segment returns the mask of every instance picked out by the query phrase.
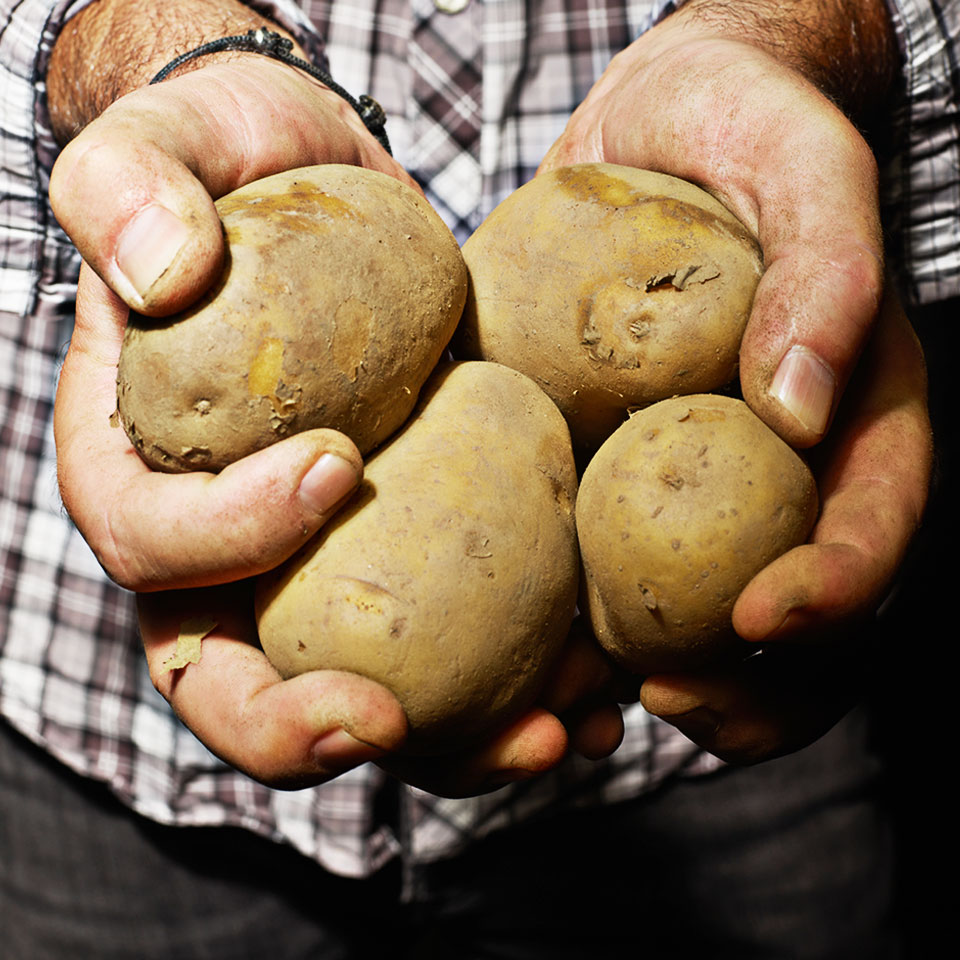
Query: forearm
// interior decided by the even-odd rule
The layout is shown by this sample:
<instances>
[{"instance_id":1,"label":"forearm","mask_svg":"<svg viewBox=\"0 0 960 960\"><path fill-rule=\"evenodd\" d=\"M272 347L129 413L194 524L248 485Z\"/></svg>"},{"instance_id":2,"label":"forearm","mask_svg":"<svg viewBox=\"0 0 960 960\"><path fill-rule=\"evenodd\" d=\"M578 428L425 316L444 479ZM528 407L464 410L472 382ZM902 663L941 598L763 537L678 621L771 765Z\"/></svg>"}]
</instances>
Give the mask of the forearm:
<instances>
[{"instance_id":1,"label":"forearm","mask_svg":"<svg viewBox=\"0 0 960 960\"><path fill-rule=\"evenodd\" d=\"M96 0L65 25L52 52L47 77L49 111L53 132L62 146L117 98L144 85L174 57L213 39L240 34L265 25L287 35L272 22L238 0L166 0L161 4L145 4L136 0ZM250 55L229 51L189 61L177 69L178 75L214 62Z\"/></svg>"},{"instance_id":2,"label":"forearm","mask_svg":"<svg viewBox=\"0 0 960 960\"><path fill-rule=\"evenodd\" d=\"M852 118L863 119L890 88L897 71L898 53L896 38L885 0L688 0L674 16L680 21L715 32L724 37L746 41L768 52L779 61L795 69L812 82Z\"/></svg>"}]
</instances>

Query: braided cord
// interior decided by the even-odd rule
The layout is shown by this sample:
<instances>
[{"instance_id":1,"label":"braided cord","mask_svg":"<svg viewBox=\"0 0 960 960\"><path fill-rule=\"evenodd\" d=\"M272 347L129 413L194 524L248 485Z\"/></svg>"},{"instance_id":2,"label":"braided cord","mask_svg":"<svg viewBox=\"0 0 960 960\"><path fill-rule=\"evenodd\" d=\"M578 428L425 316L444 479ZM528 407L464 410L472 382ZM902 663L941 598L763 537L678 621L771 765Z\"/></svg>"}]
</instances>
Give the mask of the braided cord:
<instances>
[{"instance_id":1,"label":"braided cord","mask_svg":"<svg viewBox=\"0 0 960 960\"><path fill-rule=\"evenodd\" d=\"M371 97L363 95L356 99L322 70L310 63L291 54L292 41L275 32L260 27L245 34L220 38L204 44L175 58L162 69L150 80L150 84L161 82L173 71L185 62L201 56L232 50L257 53L268 56L308 73L350 104L367 128L388 152L393 154L385 130L386 116L381 106Z\"/></svg>"}]
</instances>

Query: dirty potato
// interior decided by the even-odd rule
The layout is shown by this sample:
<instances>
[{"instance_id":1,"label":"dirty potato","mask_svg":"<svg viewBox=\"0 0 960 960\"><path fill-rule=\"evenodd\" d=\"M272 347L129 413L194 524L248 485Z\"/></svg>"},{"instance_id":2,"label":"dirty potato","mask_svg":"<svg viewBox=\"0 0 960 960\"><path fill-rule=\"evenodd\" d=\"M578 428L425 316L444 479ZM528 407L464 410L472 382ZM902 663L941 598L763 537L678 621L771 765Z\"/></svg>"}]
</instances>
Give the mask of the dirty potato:
<instances>
[{"instance_id":1,"label":"dirty potato","mask_svg":"<svg viewBox=\"0 0 960 960\"><path fill-rule=\"evenodd\" d=\"M411 729L405 752L412 754L440 753L469 744L508 722L531 703L566 636L574 614L579 573L574 516L576 477L569 432L554 404L530 379L494 363L465 363L442 366L425 386L421 402L401 431L368 460L358 493L298 555L258 581L256 606L261 644L284 678L315 669L348 670L368 677L390 688L405 708Z\"/></svg>"},{"instance_id":2,"label":"dirty potato","mask_svg":"<svg viewBox=\"0 0 960 960\"><path fill-rule=\"evenodd\" d=\"M182 314L163 320L132 316L125 335L118 373L118 414L134 446L151 468L165 471L218 470L245 455L307 428L333 427L347 434L365 454L398 428L414 407L420 388L442 354L462 311L466 285L465 270L455 239L422 196L390 176L353 166L323 165L284 172L249 184L217 201L228 253L221 279L199 304Z\"/></svg>"},{"instance_id":3,"label":"dirty potato","mask_svg":"<svg viewBox=\"0 0 960 960\"><path fill-rule=\"evenodd\" d=\"M627 409L675 395L710 391L735 378L740 342L762 270L761 252L753 236L722 204L694 185L666 175L609 164L581 164L541 174L501 202L466 243L463 252L470 274L470 291L459 338L464 355L497 361L528 374L554 399L569 422L576 446L594 450L625 418Z\"/></svg>"},{"instance_id":4,"label":"dirty potato","mask_svg":"<svg viewBox=\"0 0 960 960\"><path fill-rule=\"evenodd\" d=\"M730 614L738 595L754 575L784 552L805 541L817 516L818 502L814 480L806 464L741 401L722 396L705 395L666 399L636 414L607 440L584 471L577 502L577 526L586 586L585 603L599 643L620 663L637 674L695 669L743 653L748 647L733 631Z\"/></svg>"}]
</instances>

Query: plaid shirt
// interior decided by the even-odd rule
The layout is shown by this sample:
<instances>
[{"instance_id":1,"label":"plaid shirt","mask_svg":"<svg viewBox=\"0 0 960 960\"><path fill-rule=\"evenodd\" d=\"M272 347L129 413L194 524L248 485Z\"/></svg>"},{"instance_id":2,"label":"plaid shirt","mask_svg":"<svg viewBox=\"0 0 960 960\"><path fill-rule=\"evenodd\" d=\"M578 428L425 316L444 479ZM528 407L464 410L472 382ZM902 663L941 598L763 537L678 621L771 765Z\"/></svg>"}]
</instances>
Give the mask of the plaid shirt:
<instances>
[{"instance_id":1,"label":"plaid shirt","mask_svg":"<svg viewBox=\"0 0 960 960\"><path fill-rule=\"evenodd\" d=\"M641 794L673 773L698 774L718 764L637 706L627 709L625 742L612 758L595 764L573 757L549 775L470 800L445 800L399 785L368 764L318 788L294 792L271 791L221 764L179 723L150 682L138 641L131 597L109 582L63 511L57 491L51 421L56 376L71 330L78 256L56 224L46 202L47 178L56 151L46 118L43 82L47 58L61 22L89 0L0 0L0 633L0 711L11 724L78 772L106 783L124 803L158 821L183 825L237 825L291 845L337 873L360 877L399 855L407 866L454 854L474 838L554 809L613 802ZM462 241L500 200L528 178L611 56L671 8L666 3L595 0L473 0L455 16L441 12L428 0L279 0L255 5L292 29L317 58L323 54L308 31L311 20L324 38L332 75L354 93L369 92L389 111L389 131L397 157L423 184L429 198ZM911 58L898 120L908 146L894 165L887 211L913 292L926 300L958 293L957 100L949 67L960 14L955 3L932 15L924 0L903 0L897 15L898 33Z\"/></svg>"}]
</instances>

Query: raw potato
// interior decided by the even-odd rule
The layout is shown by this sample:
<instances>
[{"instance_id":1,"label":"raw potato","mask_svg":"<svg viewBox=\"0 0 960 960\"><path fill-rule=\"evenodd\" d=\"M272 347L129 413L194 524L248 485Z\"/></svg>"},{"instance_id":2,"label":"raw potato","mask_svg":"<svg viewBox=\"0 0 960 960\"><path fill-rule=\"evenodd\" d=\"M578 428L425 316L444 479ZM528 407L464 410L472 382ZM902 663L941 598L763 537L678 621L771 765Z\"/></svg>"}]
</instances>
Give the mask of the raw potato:
<instances>
[{"instance_id":1,"label":"raw potato","mask_svg":"<svg viewBox=\"0 0 960 960\"><path fill-rule=\"evenodd\" d=\"M819 509L815 482L804 461L739 400L713 395L683 397L662 401L631 417L599 450L584 473L577 501L577 525L586 585L586 605L599 642L619 663L637 674L695 669L742 653L748 647L732 631L731 612L737 596L755 574L786 550L806 541Z\"/></svg>"},{"instance_id":2,"label":"raw potato","mask_svg":"<svg viewBox=\"0 0 960 960\"><path fill-rule=\"evenodd\" d=\"M443 366L428 383L415 413L403 430L368 461L359 494L296 557L258 581L257 610L262 648L285 678L312 669L342 669L368 676L391 689L406 709L411 729L406 753L439 753L467 744L509 721L532 702L570 627L576 602L579 568L574 518L576 478L568 429L553 403L528 377L491 362Z\"/></svg>"},{"instance_id":3,"label":"raw potato","mask_svg":"<svg viewBox=\"0 0 960 960\"><path fill-rule=\"evenodd\" d=\"M423 383L440 358L460 316L466 292L465 268L455 239L423 197L390 176L353 166L325 165L289 171L251 183L217 201L229 253L222 279L196 307L165 321L132 316L124 340L118 374L119 416L134 446L152 468L165 471L218 470L245 455L302 430L329 426L345 432L365 454L396 430L411 412Z\"/></svg>"},{"instance_id":4,"label":"raw potato","mask_svg":"<svg viewBox=\"0 0 960 960\"><path fill-rule=\"evenodd\" d=\"M493 211L463 247L472 285L459 335L465 355L500 362L532 376L554 400L568 419L576 446L594 450L625 418L627 410L675 395L709 391L735 378L740 342L763 266L758 245L746 228L718 201L690 183L661 174L608 164L582 164L540 175L509 196Z\"/></svg>"}]
</instances>

